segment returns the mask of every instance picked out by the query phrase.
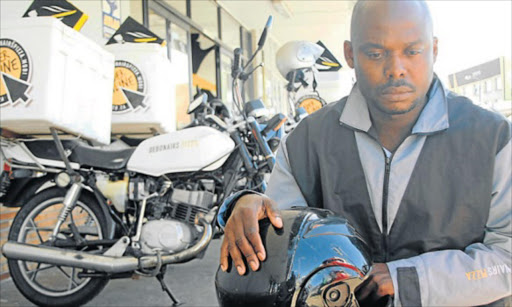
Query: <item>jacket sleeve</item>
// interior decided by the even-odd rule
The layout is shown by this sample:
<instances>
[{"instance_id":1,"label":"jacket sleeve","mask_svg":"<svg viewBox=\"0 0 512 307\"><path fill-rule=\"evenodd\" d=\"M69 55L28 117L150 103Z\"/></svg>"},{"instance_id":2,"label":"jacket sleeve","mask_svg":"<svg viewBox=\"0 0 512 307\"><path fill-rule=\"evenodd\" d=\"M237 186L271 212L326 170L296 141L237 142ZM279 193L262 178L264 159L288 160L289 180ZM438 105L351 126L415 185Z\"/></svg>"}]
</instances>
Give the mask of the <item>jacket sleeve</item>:
<instances>
[{"instance_id":1,"label":"jacket sleeve","mask_svg":"<svg viewBox=\"0 0 512 307\"><path fill-rule=\"evenodd\" d=\"M512 197L512 169L511 165L512 149L512 144L510 140L507 145L497 154L495 162L493 184L493 191L488 220L486 226L483 242L469 245L463 251L457 250L446 250L431 252L417 256L387 263L392 278L395 291L394 306L461 306L471 306L487 304L512 295Z\"/></svg>"},{"instance_id":2,"label":"jacket sleeve","mask_svg":"<svg viewBox=\"0 0 512 307\"><path fill-rule=\"evenodd\" d=\"M271 174L266 192L265 193L268 197L275 201L278 205L279 209L287 209L293 206L306 206L307 204L305 199L293 175L292 175L287 152L286 142L287 138L286 137L282 139L276 157L276 163Z\"/></svg>"},{"instance_id":3,"label":"jacket sleeve","mask_svg":"<svg viewBox=\"0 0 512 307\"><path fill-rule=\"evenodd\" d=\"M291 172L289 164L286 146L286 136L282 138L276 156L276 163L273 168L265 195L277 202L279 209L286 209L295 206L306 206L306 202ZM227 198L220 207L217 217L218 224L222 227L224 227L229 217L227 213L237 200L242 196L249 193L260 194L256 192L244 190L236 193Z\"/></svg>"}]
</instances>

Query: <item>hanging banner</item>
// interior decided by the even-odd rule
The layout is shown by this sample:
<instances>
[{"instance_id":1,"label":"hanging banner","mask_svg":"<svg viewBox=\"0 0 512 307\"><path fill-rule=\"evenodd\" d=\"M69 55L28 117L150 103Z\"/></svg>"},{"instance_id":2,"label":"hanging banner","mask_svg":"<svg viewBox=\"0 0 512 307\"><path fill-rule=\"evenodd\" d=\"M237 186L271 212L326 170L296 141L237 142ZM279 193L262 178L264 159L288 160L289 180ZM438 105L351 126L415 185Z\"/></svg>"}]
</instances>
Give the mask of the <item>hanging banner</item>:
<instances>
[{"instance_id":1,"label":"hanging banner","mask_svg":"<svg viewBox=\"0 0 512 307\"><path fill-rule=\"evenodd\" d=\"M119 28L108 41L106 45L129 42L132 43L153 43L165 46L166 42L141 24L132 18L127 16L127 19L123 22Z\"/></svg>"},{"instance_id":2,"label":"hanging banner","mask_svg":"<svg viewBox=\"0 0 512 307\"><path fill-rule=\"evenodd\" d=\"M324 71L338 71L342 66L340 63L336 58L329 50L320 40L316 43L323 48L324 48L324 51L321 56L317 59L316 64L317 69L321 72Z\"/></svg>"},{"instance_id":3,"label":"hanging banner","mask_svg":"<svg viewBox=\"0 0 512 307\"><path fill-rule=\"evenodd\" d=\"M60 20L65 24L70 27L78 31L81 29L88 18L88 15L85 14L72 4L67 1L63 0L34 0L30 6L23 16L26 17L51 16Z\"/></svg>"},{"instance_id":4,"label":"hanging banner","mask_svg":"<svg viewBox=\"0 0 512 307\"><path fill-rule=\"evenodd\" d=\"M120 25L121 15L120 0L102 0L103 37L107 39L111 38L115 32L119 29Z\"/></svg>"}]
</instances>

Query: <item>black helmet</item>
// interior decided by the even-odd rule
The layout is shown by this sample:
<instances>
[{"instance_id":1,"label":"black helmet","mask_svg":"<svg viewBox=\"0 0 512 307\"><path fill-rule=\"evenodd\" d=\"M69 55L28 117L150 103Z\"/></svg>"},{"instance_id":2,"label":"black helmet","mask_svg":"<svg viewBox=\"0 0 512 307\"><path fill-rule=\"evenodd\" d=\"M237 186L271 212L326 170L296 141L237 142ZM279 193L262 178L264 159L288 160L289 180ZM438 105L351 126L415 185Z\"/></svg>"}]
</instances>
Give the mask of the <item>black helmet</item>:
<instances>
[{"instance_id":1,"label":"black helmet","mask_svg":"<svg viewBox=\"0 0 512 307\"><path fill-rule=\"evenodd\" d=\"M218 302L222 306L358 306L354 293L356 287L361 284L371 267L370 255L366 244L347 221L328 210L299 207L281 211L284 227L276 230L267 219L260 222L260 232L267 255L267 259L261 263L259 270L254 272L247 269L245 276L239 276L231 264L226 273L218 269L215 282Z\"/></svg>"}]
</instances>

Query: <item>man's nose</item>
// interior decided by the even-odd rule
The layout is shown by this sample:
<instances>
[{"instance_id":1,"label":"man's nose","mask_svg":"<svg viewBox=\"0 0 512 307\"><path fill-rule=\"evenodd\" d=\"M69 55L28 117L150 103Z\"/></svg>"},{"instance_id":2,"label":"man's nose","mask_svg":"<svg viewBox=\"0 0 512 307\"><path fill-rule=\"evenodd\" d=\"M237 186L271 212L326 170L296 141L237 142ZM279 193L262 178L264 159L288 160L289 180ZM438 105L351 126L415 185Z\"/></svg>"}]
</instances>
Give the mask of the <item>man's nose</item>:
<instances>
[{"instance_id":1,"label":"man's nose","mask_svg":"<svg viewBox=\"0 0 512 307\"><path fill-rule=\"evenodd\" d=\"M406 70L403 62L403 58L402 60L399 55L391 55L388 59L386 65L385 71L384 72L387 78L394 79L400 79L404 78L406 74Z\"/></svg>"}]
</instances>

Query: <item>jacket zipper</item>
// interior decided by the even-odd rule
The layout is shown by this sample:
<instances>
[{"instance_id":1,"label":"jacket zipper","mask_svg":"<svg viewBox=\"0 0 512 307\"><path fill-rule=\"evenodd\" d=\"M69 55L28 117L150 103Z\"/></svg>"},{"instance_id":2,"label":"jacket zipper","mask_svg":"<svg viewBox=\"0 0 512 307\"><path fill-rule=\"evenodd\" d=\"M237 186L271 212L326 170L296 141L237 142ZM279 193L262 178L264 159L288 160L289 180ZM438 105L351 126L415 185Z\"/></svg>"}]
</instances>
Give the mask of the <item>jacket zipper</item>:
<instances>
[{"instance_id":1,"label":"jacket zipper","mask_svg":"<svg viewBox=\"0 0 512 307\"><path fill-rule=\"evenodd\" d=\"M388 229L388 209L387 211L388 203L388 194L389 186L390 166L392 157L388 157L384 151L385 159L385 171L383 188L382 209L382 234L381 238L384 251L384 262L388 262L388 235L387 237Z\"/></svg>"}]
</instances>

